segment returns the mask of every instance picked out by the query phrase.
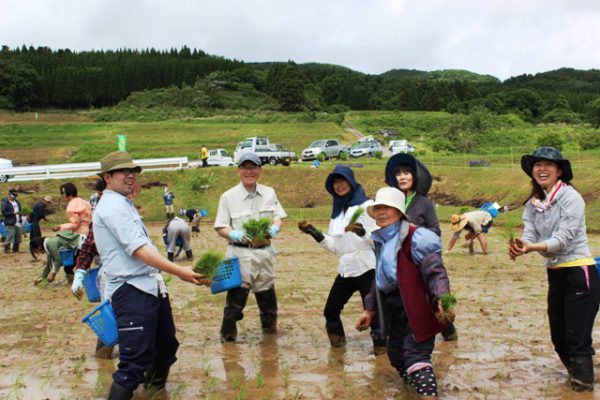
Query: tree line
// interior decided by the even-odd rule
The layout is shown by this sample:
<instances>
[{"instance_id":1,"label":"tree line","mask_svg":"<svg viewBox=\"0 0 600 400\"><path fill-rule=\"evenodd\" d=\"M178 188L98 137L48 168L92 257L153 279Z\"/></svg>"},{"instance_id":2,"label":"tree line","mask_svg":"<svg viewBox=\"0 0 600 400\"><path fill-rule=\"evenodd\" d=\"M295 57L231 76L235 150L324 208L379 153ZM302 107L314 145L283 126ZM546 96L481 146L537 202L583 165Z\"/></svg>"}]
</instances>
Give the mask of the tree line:
<instances>
[{"instance_id":1,"label":"tree line","mask_svg":"<svg viewBox=\"0 0 600 400\"><path fill-rule=\"evenodd\" d=\"M145 104L158 104L165 99L183 107L214 109L225 108L250 109L261 108L288 111L400 110L446 111L456 113L469 113L483 109L499 114L513 113L528 121L557 122L575 122L587 120L600 125L600 70L585 71L566 68L532 75L521 75L502 81L494 77L461 70L425 71L398 69L379 75L368 75L341 66L312 63L298 65L292 61L276 63L247 63L207 54L201 50L185 47L167 50L144 49L99 50L78 52L30 46L12 49L4 45L0 52L0 108L20 111L41 108L73 109L114 106L129 98L129 106L142 99Z\"/></svg>"}]
</instances>

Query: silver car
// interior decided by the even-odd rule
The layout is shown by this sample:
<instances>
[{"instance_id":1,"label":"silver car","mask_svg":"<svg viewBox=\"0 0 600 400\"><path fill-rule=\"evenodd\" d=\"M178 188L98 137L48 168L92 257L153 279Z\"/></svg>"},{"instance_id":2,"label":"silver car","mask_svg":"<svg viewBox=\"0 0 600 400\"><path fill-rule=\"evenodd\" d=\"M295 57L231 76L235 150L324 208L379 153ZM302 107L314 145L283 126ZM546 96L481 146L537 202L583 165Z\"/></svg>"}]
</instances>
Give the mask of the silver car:
<instances>
[{"instance_id":1,"label":"silver car","mask_svg":"<svg viewBox=\"0 0 600 400\"><path fill-rule=\"evenodd\" d=\"M341 153L346 152L346 147L339 143L339 141L335 139L327 139L323 140L313 141L308 148L304 149L301 155L301 161L308 161L313 160L317 158L319 154L323 153L325 159L333 158L335 157L339 158Z\"/></svg>"}]
</instances>

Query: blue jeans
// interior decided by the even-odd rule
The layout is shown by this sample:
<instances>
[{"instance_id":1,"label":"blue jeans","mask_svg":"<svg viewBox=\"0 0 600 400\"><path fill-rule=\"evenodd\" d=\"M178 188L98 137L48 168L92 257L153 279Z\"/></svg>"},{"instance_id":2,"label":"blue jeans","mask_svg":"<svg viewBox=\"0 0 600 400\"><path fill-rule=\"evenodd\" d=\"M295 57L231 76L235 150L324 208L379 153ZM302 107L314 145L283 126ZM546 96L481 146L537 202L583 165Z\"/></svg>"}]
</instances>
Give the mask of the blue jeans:
<instances>
[{"instance_id":1,"label":"blue jeans","mask_svg":"<svg viewBox=\"0 0 600 400\"><path fill-rule=\"evenodd\" d=\"M128 284L124 284L112 294L111 302L117 321L119 332L119 358L118 369L113 375L113 381L132 391L141 383L145 382L145 373L151 370L166 369L176 362L176 354L179 344L175 336L175 329L169 297L155 297Z\"/></svg>"}]
</instances>

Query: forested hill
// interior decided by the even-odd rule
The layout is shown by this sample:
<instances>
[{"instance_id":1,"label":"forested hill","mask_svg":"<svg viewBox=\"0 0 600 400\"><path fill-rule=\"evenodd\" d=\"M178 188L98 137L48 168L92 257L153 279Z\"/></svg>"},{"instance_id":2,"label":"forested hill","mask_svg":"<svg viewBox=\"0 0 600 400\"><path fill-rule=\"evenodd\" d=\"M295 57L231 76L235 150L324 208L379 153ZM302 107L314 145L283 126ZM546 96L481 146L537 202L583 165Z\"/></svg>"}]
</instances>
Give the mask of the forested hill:
<instances>
[{"instance_id":1,"label":"forested hill","mask_svg":"<svg viewBox=\"0 0 600 400\"><path fill-rule=\"evenodd\" d=\"M394 69L379 75L364 74L342 66L316 63L297 64L292 61L271 63L248 63L207 54L201 50L187 48L165 50L145 49L98 50L78 52L40 47L24 47L13 49L3 46L0 52L0 108L20 111L41 108L62 108L69 109L114 106L120 104L130 107L180 107L208 113L224 109L246 110L257 109L292 111L403 110L443 111L467 113L484 108L495 113L514 113L526 120L550 122L575 122L594 114L600 107L600 70L583 71L566 68L537 74L516 76L503 82L494 77L461 70L422 71L406 69Z\"/></svg>"}]
</instances>

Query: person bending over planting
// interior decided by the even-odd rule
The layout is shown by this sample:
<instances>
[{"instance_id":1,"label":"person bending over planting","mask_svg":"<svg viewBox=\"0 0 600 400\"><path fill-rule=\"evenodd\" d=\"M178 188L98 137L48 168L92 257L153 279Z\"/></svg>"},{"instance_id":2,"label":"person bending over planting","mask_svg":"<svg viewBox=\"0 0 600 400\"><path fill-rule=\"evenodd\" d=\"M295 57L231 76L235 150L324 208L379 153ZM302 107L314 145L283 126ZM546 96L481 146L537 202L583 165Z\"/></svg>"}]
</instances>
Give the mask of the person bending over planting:
<instances>
[{"instance_id":1,"label":"person bending over planting","mask_svg":"<svg viewBox=\"0 0 600 400\"><path fill-rule=\"evenodd\" d=\"M537 252L544 257L548 281L547 312L549 320L551 339L555 350L568 372L572 389L576 391L592 391L594 387L594 373L592 333L600 299L600 282L595 261L591 256L586 232L585 203L582 197L570 184L573 174L569 160L563 158L559 151L551 147L540 147L531 155L524 155L521 160L521 168L531 179L532 190L523 212L524 231L521 239L514 240L509 246L508 253L514 259L529 252Z\"/></svg>"},{"instance_id":2,"label":"person bending over planting","mask_svg":"<svg viewBox=\"0 0 600 400\"><path fill-rule=\"evenodd\" d=\"M345 345L346 339L344 328L340 316L344 307L355 292L359 292L363 301L371 288L375 274L375 255L372 248L371 231L377 228L374 220L364 211L373 201L367 197L362 187L355 179L353 171L348 166L337 166L325 181L325 188L333 196L333 203L331 217L327 234L323 234L311 225L301 221L299 225L300 230L310 235L325 249L339 256L337 275L330 290L324 310L325 326L332 347L341 347ZM374 319L371 328L371 334L376 354L381 354L385 352L385 340L378 326L378 320Z\"/></svg>"},{"instance_id":3,"label":"person bending over planting","mask_svg":"<svg viewBox=\"0 0 600 400\"><path fill-rule=\"evenodd\" d=\"M190 243L190 229L185 221L178 217L171 218L173 219L168 220L162 232L164 242L167 248L167 257L171 262L178 256L182 249L184 249L186 253L186 260L190 262L193 258L193 255Z\"/></svg>"},{"instance_id":4,"label":"person bending over planting","mask_svg":"<svg viewBox=\"0 0 600 400\"><path fill-rule=\"evenodd\" d=\"M151 391L165 388L171 365L176 361L176 352L179 347L168 292L160 271L172 274L187 282L198 284L209 284L202 275L194 272L190 266L180 266L168 260L159 253L149 237L146 229L133 203L127 197L135 190L137 175L142 168L135 164L127 152L112 152L101 160L101 176L107 185L93 215L93 229L96 246L106 274L105 298L109 298L117 320L120 355L117 370L114 375L108 399L131 399L134 391L141 382Z\"/></svg>"},{"instance_id":5,"label":"person bending over planting","mask_svg":"<svg viewBox=\"0 0 600 400\"><path fill-rule=\"evenodd\" d=\"M356 327L359 331L369 327L376 316L381 320L380 324L388 330L387 352L391 363L407 383L415 387L420 395L433 396L437 395L437 386L431 358L435 342L435 335L445 330L447 322L454 320L449 280L441 258L441 242L439 236L425 228L420 228L409 223L405 216L405 198L402 192L395 188L388 187L378 190L374 203L368 207L367 211L380 228L372 232L377 262L375 283L365 301L365 309L357 321Z\"/></svg>"},{"instance_id":6,"label":"person bending over planting","mask_svg":"<svg viewBox=\"0 0 600 400\"><path fill-rule=\"evenodd\" d=\"M60 254L60 250L70 250L74 253L76 252L80 242L80 235L69 230L65 230L58 233L56 237L51 238L39 237L30 240L30 250L32 257L36 258L36 254L48 254L47 262L40 277L35 280L34 285L41 283L45 278L48 282L53 282L63 262L62 258ZM68 282L72 283L74 279L73 265L68 266L64 266L65 273L67 277Z\"/></svg>"},{"instance_id":7,"label":"person bending over planting","mask_svg":"<svg viewBox=\"0 0 600 400\"><path fill-rule=\"evenodd\" d=\"M255 243L243 227L255 227L267 218L271 220L271 224L266 235L271 239L279 232L282 218L287 216L277 198L275 191L271 188L258 183L262 171L260 158L254 152L247 152L240 157L237 171L240 179L240 183L222 194L220 198L214 227L218 234L228 241L226 258L238 257L243 286L227 291L220 336L222 342L231 342L237 339L237 322L243 318L243 313L250 290L254 292L259 309L263 333L272 334L277 331L277 302L274 284L275 273L273 261L276 253L267 239L261 246Z\"/></svg>"},{"instance_id":8,"label":"person bending over planting","mask_svg":"<svg viewBox=\"0 0 600 400\"><path fill-rule=\"evenodd\" d=\"M465 237L470 254L474 254L473 245L474 240L477 239L481 245L483 254L488 254L488 245L485 237L492 225L493 219L489 212L479 210L465 213L461 215L455 214L451 216L450 230L454 233L448 245L446 252L447 254L451 250L458 240L463 230L466 230Z\"/></svg>"}]
</instances>

